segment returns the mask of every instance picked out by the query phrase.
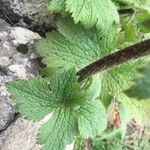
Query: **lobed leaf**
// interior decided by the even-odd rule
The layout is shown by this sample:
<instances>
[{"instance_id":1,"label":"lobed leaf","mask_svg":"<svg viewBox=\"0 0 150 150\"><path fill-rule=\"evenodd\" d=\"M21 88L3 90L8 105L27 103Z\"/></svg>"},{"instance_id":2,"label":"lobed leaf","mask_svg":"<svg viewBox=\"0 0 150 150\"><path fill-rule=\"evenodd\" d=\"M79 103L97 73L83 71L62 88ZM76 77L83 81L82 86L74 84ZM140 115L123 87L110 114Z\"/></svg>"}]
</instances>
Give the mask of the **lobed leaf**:
<instances>
[{"instance_id":1,"label":"lobed leaf","mask_svg":"<svg viewBox=\"0 0 150 150\"><path fill-rule=\"evenodd\" d=\"M96 27L103 31L103 32L107 32L107 30L115 24L118 24L119 22L119 17L116 6L113 4L111 0L79 0L52 0L49 5L49 10L55 12L59 12L64 13L69 12L74 20L75 23L81 22L86 28L90 28L96 25Z\"/></svg>"},{"instance_id":2,"label":"lobed leaf","mask_svg":"<svg viewBox=\"0 0 150 150\"><path fill-rule=\"evenodd\" d=\"M66 0L66 11L68 11L72 14L73 20L74 18L75 23L81 22L85 27L90 28L94 26L95 25L103 31L108 31L108 29L114 25L116 22L118 25L119 21L119 18L116 6L113 4L111 0L74 0Z\"/></svg>"},{"instance_id":3,"label":"lobed leaf","mask_svg":"<svg viewBox=\"0 0 150 150\"><path fill-rule=\"evenodd\" d=\"M78 130L77 117L75 112L69 108L65 107L61 107L57 109L56 109L51 119L46 123L45 123L39 131L38 136L38 142L39 144L43 144L43 150L64 150L67 144L69 144L73 142L75 138L79 133Z\"/></svg>"},{"instance_id":4,"label":"lobed leaf","mask_svg":"<svg viewBox=\"0 0 150 150\"><path fill-rule=\"evenodd\" d=\"M12 98L14 99L18 106L18 111L24 116L35 121L42 119L45 116L52 111L53 108L56 107L57 98L56 97L50 90L49 87L49 85L46 80L39 78L33 77L29 77L28 80L20 81L13 81L6 84L6 86L11 94L12 94Z\"/></svg>"},{"instance_id":5,"label":"lobed leaf","mask_svg":"<svg viewBox=\"0 0 150 150\"><path fill-rule=\"evenodd\" d=\"M78 126L80 133L85 139L91 137L96 137L94 136L99 135L106 129L107 125L107 120L106 116L107 116L105 109L105 108L102 104L99 99L98 100L92 101L88 101L86 104L86 105L81 106L81 110L80 108L79 113L80 114L78 118L78 122L79 126Z\"/></svg>"},{"instance_id":6,"label":"lobed leaf","mask_svg":"<svg viewBox=\"0 0 150 150\"><path fill-rule=\"evenodd\" d=\"M38 142L43 145L43 150L64 150L67 144L72 143L77 135L81 134L85 137L93 137L101 133L106 129L107 125L107 117L105 108L101 102L95 99L99 96L98 92L100 90L101 84L97 84L99 83L94 81L101 81L93 77L90 86L83 86L79 84L77 78L75 69L70 69L67 71L58 71L52 76L46 79L42 79L34 77L30 77L29 80L21 81L15 81L7 83L6 85L8 89L11 93L13 97L13 99L17 102L18 106L18 111L24 116L30 119L37 120L41 119L51 112L53 112L51 119L45 123L39 131L38 136ZM94 88L98 85L98 91ZM85 132L84 133L85 128L90 130Z\"/></svg>"},{"instance_id":7,"label":"lobed leaf","mask_svg":"<svg viewBox=\"0 0 150 150\"><path fill-rule=\"evenodd\" d=\"M67 69L68 69L75 66L78 70L95 61L106 54L107 54L113 50L116 46L117 37L116 30L112 30L111 33L112 34L108 33L104 35L96 29L94 28L90 30L88 30L84 29L81 25L75 25L71 19L69 18L66 19L62 18L57 22L58 29L60 33L56 32L50 33L47 35L46 39L43 39L37 43L37 50L38 52L43 58L42 62L48 66L48 67L52 66L53 67L61 67Z\"/></svg>"}]
</instances>

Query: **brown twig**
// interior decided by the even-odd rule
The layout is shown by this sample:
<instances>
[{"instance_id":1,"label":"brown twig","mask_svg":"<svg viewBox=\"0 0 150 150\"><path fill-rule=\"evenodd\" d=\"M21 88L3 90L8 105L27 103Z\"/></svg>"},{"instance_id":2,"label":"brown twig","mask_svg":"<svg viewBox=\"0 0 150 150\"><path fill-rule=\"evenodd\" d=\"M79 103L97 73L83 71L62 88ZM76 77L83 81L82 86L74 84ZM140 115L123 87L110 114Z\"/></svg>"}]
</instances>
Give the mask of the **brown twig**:
<instances>
[{"instance_id":1,"label":"brown twig","mask_svg":"<svg viewBox=\"0 0 150 150\"><path fill-rule=\"evenodd\" d=\"M98 72L103 71L116 65L118 65L129 61L130 60L137 59L150 54L150 39L149 39L128 47L120 50L104 57L101 59L87 66L80 70L77 74L79 77L79 81L81 81L97 73Z\"/></svg>"}]
</instances>

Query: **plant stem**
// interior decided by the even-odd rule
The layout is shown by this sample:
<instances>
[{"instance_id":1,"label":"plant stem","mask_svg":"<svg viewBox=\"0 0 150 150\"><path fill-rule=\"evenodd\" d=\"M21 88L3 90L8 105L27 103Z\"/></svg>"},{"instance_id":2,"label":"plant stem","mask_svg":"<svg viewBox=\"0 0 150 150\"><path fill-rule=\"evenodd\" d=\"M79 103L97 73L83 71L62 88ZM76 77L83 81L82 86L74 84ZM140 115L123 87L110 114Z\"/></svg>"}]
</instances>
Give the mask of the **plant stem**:
<instances>
[{"instance_id":1,"label":"plant stem","mask_svg":"<svg viewBox=\"0 0 150 150\"><path fill-rule=\"evenodd\" d=\"M108 55L95 62L94 62L80 70L77 74L79 77L79 81L81 81L99 72L103 71L116 65L118 65L129 61L135 59L137 59L150 54L150 39L149 39L128 47L120 50L111 54Z\"/></svg>"}]
</instances>

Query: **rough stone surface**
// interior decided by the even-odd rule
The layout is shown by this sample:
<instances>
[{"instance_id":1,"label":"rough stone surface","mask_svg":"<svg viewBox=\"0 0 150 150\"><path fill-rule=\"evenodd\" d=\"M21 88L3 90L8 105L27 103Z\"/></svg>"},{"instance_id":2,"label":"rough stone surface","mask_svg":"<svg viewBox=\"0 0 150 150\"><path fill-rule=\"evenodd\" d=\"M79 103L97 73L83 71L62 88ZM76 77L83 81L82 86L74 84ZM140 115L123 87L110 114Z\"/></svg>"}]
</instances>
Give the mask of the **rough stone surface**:
<instances>
[{"instance_id":1,"label":"rough stone surface","mask_svg":"<svg viewBox=\"0 0 150 150\"><path fill-rule=\"evenodd\" d=\"M40 150L42 146L36 143L36 136L41 125L49 119L52 115L51 113L42 120L42 121L35 123L22 118L19 114L16 115L14 111L16 106L15 103L10 100L10 95L3 83L14 80L18 80L26 79L28 75L39 75L38 72L39 60L36 53L35 53L33 44L35 40L42 38L38 34L31 31L27 29L19 27L14 27L5 22L4 20L0 19L0 75L0 150ZM66 150L73 150L73 145L71 144L66 147Z\"/></svg>"},{"instance_id":2,"label":"rough stone surface","mask_svg":"<svg viewBox=\"0 0 150 150\"><path fill-rule=\"evenodd\" d=\"M0 150L40 150L41 146L37 144L36 143L36 138L37 130L39 129L40 125L40 123L34 123L30 121L28 121L20 117L16 118L15 122L12 123L7 129L7 130L1 132L0 135Z\"/></svg>"},{"instance_id":3,"label":"rough stone surface","mask_svg":"<svg viewBox=\"0 0 150 150\"><path fill-rule=\"evenodd\" d=\"M26 29L19 27L12 27L3 20L0 19L0 40L1 38L0 45L0 76L0 80L2 83L2 77L6 78L4 79L12 77L13 78L25 79L29 74L33 74L37 75L38 74L37 69L37 62L38 58L34 51L34 48L32 44L34 43L34 40L37 40L41 38L38 34ZM27 51L26 52L26 53L23 52Z\"/></svg>"},{"instance_id":4,"label":"rough stone surface","mask_svg":"<svg viewBox=\"0 0 150 150\"><path fill-rule=\"evenodd\" d=\"M34 42L42 37L38 35L44 35L47 31L51 30L53 22L53 16L47 10L47 4L49 0L0 0L0 150L40 150L41 146L36 143L36 136L37 132L43 121L36 123L24 119L18 114L16 118L15 109L16 105L10 98L10 94L5 87L4 83L14 80L18 80L26 79L28 75L39 75L38 71L39 63L39 59L34 49Z\"/></svg>"},{"instance_id":5,"label":"rough stone surface","mask_svg":"<svg viewBox=\"0 0 150 150\"><path fill-rule=\"evenodd\" d=\"M4 97L0 96L0 131L5 129L14 118L15 112L14 107L12 102L11 104L11 101L6 98L8 97Z\"/></svg>"},{"instance_id":6,"label":"rough stone surface","mask_svg":"<svg viewBox=\"0 0 150 150\"><path fill-rule=\"evenodd\" d=\"M33 32L24 28L19 27L15 27L13 28L12 28L10 36L13 38L15 38L16 41L14 42L21 44L26 44L32 41L32 40L39 39L40 39L40 37L37 33L33 33Z\"/></svg>"},{"instance_id":7,"label":"rough stone surface","mask_svg":"<svg viewBox=\"0 0 150 150\"><path fill-rule=\"evenodd\" d=\"M34 51L32 44L34 43L34 40L37 40L41 38L38 34L26 29L19 27L13 27L4 21L4 20L0 19L0 131L5 129L13 119L15 114L14 109L15 105L9 100L9 94L5 88L4 83L13 80L20 79L24 79L30 74L38 75L37 66L38 68L37 61L37 56ZM22 52L22 47L26 48L26 53ZM24 45L25 46L20 46L20 45Z\"/></svg>"},{"instance_id":8,"label":"rough stone surface","mask_svg":"<svg viewBox=\"0 0 150 150\"><path fill-rule=\"evenodd\" d=\"M36 136L38 132L38 131L42 124L46 122L52 115L51 113L50 115L46 116L42 121L34 123L31 121L26 120L20 117L21 116L16 117L16 118L15 122L12 123L7 130L1 132L0 135L0 150L40 150L42 146L43 145L38 145L36 142ZM73 148L73 144L70 144L66 146L66 150L72 150Z\"/></svg>"},{"instance_id":9,"label":"rough stone surface","mask_svg":"<svg viewBox=\"0 0 150 150\"><path fill-rule=\"evenodd\" d=\"M16 25L30 29L41 34L41 35L45 34L45 32L50 30L52 27L53 21L53 17L47 9L48 1L50 0L0 0L0 18L4 19L11 24L16 26Z\"/></svg>"}]
</instances>

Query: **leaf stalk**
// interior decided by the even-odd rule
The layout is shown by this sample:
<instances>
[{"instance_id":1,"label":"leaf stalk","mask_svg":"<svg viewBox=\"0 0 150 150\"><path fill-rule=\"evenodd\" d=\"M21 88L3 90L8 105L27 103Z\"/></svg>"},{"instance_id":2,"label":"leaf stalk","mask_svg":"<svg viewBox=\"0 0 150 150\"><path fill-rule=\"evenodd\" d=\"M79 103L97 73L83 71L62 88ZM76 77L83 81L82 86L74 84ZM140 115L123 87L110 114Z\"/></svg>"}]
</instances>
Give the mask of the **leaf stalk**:
<instances>
[{"instance_id":1,"label":"leaf stalk","mask_svg":"<svg viewBox=\"0 0 150 150\"><path fill-rule=\"evenodd\" d=\"M125 48L113 53L106 56L105 56L97 61L90 64L79 71L78 70L77 74L79 77L79 81L81 81L97 73L108 69L117 65L119 65L126 62L146 56L150 54L150 39L143 41L139 43L133 45Z\"/></svg>"}]
</instances>

